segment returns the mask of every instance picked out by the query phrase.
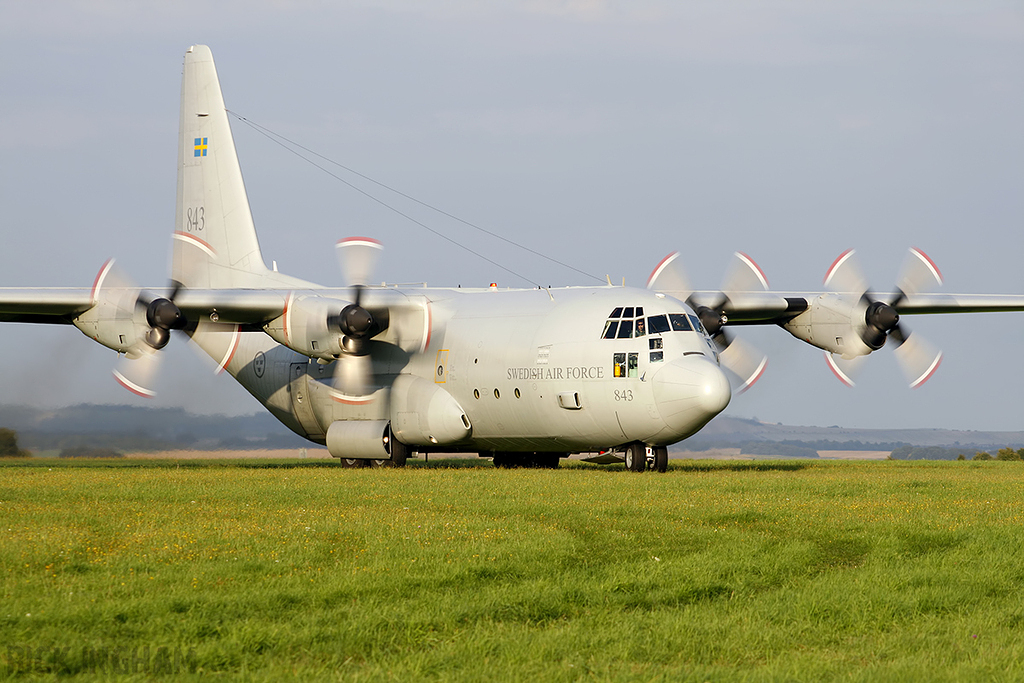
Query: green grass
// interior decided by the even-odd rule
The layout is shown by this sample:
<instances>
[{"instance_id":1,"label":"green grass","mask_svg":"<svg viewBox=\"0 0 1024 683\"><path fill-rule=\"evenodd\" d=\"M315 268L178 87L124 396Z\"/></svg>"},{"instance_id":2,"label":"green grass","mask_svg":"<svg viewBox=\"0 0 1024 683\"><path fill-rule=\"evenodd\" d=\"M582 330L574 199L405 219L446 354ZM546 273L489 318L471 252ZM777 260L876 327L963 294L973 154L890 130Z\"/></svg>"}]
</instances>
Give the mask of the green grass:
<instances>
[{"instance_id":1,"label":"green grass","mask_svg":"<svg viewBox=\"0 0 1024 683\"><path fill-rule=\"evenodd\" d=\"M667 475L627 473L620 468L567 467L560 470L496 470L488 466L454 468L438 463L399 470L346 470L317 463L53 462L8 462L0 466L0 636L0 677L55 671L88 680L110 677L84 659L92 649L155 653L159 646L186 653L196 675L233 674L246 679L445 680L898 681L1020 680L1024 675L1024 469L1020 463L676 462ZM47 655L55 645L69 649L57 660Z\"/></svg>"}]
</instances>

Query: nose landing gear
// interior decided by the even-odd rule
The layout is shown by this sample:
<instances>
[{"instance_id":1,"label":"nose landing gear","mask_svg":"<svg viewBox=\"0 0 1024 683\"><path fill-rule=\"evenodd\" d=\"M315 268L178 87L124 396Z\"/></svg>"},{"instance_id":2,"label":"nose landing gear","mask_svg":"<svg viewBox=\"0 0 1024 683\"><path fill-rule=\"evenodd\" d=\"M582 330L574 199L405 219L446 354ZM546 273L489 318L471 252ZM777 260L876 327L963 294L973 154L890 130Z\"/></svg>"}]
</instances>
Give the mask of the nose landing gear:
<instances>
[{"instance_id":1,"label":"nose landing gear","mask_svg":"<svg viewBox=\"0 0 1024 683\"><path fill-rule=\"evenodd\" d=\"M625 463L627 470L635 472L643 472L647 470L651 470L663 473L667 471L668 461L667 446L651 447L639 442L633 442L625 448Z\"/></svg>"}]
</instances>

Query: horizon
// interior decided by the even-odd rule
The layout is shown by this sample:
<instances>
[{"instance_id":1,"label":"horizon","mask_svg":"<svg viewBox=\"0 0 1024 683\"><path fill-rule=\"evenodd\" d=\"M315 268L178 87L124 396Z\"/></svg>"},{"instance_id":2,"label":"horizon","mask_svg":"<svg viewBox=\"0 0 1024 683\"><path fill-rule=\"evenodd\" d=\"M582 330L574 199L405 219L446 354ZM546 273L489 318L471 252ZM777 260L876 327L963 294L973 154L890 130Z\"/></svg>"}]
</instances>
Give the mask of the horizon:
<instances>
[{"instance_id":1,"label":"horizon","mask_svg":"<svg viewBox=\"0 0 1024 683\"><path fill-rule=\"evenodd\" d=\"M9 409L22 409L30 411L51 412L80 408L125 409L148 411L182 411L192 418L223 418L227 419L260 417L268 419L290 434L294 433L278 421L268 410L256 410L250 413L229 414L223 413L194 412L183 406L164 406L142 405L127 403L79 403L62 406L39 406L23 404L0 403L0 412ZM823 425L790 423L762 420L754 416L733 415L722 413L708 423L710 425L717 421L730 419L772 427L778 426L805 429L835 429L855 431L935 431L965 433L989 433L1024 434L1024 428L1016 430L991 430L959 429L944 427L856 427L838 424ZM713 439L705 431L707 427L674 445L678 446L692 440L698 440L702 438ZM0 423L0 429L8 426Z\"/></svg>"}]
</instances>

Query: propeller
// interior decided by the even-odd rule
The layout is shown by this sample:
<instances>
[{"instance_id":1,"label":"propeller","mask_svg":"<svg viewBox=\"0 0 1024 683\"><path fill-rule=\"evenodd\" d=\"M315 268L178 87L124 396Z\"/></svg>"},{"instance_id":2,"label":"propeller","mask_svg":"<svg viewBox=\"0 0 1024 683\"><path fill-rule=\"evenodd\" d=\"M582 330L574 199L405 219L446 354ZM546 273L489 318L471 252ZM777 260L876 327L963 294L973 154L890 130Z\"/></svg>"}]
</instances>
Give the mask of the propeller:
<instances>
[{"instance_id":1,"label":"propeller","mask_svg":"<svg viewBox=\"0 0 1024 683\"><path fill-rule=\"evenodd\" d=\"M900 321L898 305L910 295L942 282L941 273L928 256L918 249L911 248L898 278L895 293L889 301L878 298L870 289L852 249L843 252L827 271L824 281L825 286L834 292L859 294L864 311L864 328L861 334L862 342L872 350L877 350L890 341L894 346L896 358L911 388L916 388L929 379L937 369L942 359L941 351L918 335L913 335ZM826 353L826 360L839 379L852 387L863 357L844 358Z\"/></svg>"},{"instance_id":2,"label":"propeller","mask_svg":"<svg viewBox=\"0 0 1024 683\"><path fill-rule=\"evenodd\" d=\"M375 239L363 237L351 237L337 241L336 248L345 284L354 291L353 302L343 308L334 322L343 334L341 354L337 358L334 376L334 387L343 399L358 399L366 396L372 381L373 371L369 340L388 327L387 310L374 312L362 306L363 293L383 248L382 244Z\"/></svg>"},{"instance_id":3,"label":"propeller","mask_svg":"<svg viewBox=\"0 0 1024 683\"><path fill-rule=\"evenodd\" d=\"M724 279L722 287L709 306L696 298L676 252L663 259L651 274L647 285L648 289L667 292L685 301L694 311L718 348L720 363L738 379L735 394L742 393L751 387L762 375L767 365L767 357L749 343L732 337L725 328L728 323L725 307L729 302L741 300L743 292L768 290L768 284L763 272L757 264L746 254L736 252Z\"/></svg>"},{"instance_id":4,"label":"propeller","mask_svg":"<svg viewBox=\"0 0 1024 683\"><path fill-rule=\"evenodd\" d=\"M133 309L129 316L137 318L144 313L148 329L135 340L119 360L113 371L114 378L128 390L142 397L151 398L156 395L155 383L160 357L158 352L166 346L170 338L170 330L183 329L188 322L174 301L181 288L180 283L174 282L168 297L155 296L138 288L115 264L112 258L104 266L97 278L92 295L97 305L119 307L122 311L129 306ZM135 299L130 304L123 299L127 295Z\"/></svg>"}]
</instances>

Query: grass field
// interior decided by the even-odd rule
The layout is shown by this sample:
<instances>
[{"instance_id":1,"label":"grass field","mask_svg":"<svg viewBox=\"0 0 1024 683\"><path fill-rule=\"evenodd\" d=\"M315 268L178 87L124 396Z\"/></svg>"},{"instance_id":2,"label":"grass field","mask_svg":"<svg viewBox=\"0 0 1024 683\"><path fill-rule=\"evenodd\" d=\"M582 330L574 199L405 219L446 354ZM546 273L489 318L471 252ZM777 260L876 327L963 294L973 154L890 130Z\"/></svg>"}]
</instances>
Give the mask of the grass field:
<instances>
[{"instance_id":1,"label":"grass field","mask_svg":"<svg viewBox=\"0 0 1024 683\"><path fill-rule=\"evenodd\" d=\"M0 463L0 562L2 583L0 676L19 677L54 672L101 680L121 672L145 681L167 670L252 679L439 680L710 680L995 681L1024 679L1024 468L1021 463L787 462L675 462L667 475L638 475L616 468L574 466L556 470L498 470L472 461L453 468L434 462L401 470L346 470L321 462L170 463L157 461L67 463Z\"/></svg>"}]
</instances>

